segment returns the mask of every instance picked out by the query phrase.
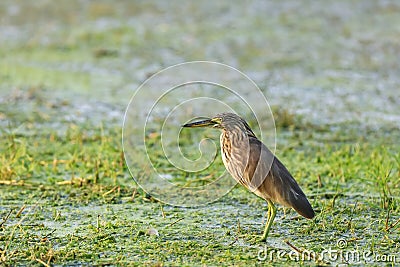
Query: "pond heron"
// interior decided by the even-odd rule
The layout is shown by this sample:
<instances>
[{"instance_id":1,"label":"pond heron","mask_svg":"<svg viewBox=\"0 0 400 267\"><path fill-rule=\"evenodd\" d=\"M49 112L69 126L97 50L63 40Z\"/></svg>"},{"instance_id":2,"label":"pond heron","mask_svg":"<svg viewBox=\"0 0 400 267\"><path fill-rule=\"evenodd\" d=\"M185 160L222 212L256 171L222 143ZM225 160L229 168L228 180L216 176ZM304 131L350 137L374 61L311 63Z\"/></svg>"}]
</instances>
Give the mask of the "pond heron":
<instances>
[{"instance_id":1,"label":"pond heron","mask_svg":"<svg viewBox=\"0 0 400 267\"><path fill-rule=\"evenodd\" d=\"M267 220L261 240L266 241L272 224L276 214L276 208L273 202L292 208L305 218L312 219L315 215L314 211L307 198L295 180L287 169L279 160L255 135L245 120L233 113L221 113L210 119L203 120L183 125L183 127L209 127L221 129L222 133L220 137L221 152L224 165L233 178L239 183L254 193L268 202L268 207Z\"/></svg>"}]
</instances>

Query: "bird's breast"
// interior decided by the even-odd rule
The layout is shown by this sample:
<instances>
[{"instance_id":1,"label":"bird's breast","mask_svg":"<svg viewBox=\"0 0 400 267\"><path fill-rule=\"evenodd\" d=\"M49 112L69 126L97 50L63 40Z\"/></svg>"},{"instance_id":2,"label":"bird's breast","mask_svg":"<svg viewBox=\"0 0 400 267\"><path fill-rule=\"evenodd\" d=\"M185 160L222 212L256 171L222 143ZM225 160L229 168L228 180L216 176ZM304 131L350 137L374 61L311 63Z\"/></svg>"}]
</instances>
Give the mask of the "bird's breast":
<instances>
[{"instance_id":1,"label":"bird's breast","mask_svg":"<svg viewBox=\"0 0 400 267\"><path fill-rule=\"evenodd\" d=\"M225 167L228 168L227 165L231 160L231 144L229 136L227 132L223 132L220 137L221 151L222 156Z\"/></svg>"},{"instance_id":2,"label":"bird's breast","mask_svg":"<svg viewBox=\"0 0 400 267\"><path fill-rule=\"evenodd\" d=\"M248 149L245 147L241 147L235 144L232 139L235 138L227 132L223 132L220 138L222 159L225 166L228 171L235 180L241 184L247 187L247 184L243 177L244 171L247 163L248 155ZM245 143L248 144L248 142Z\"/></svg>"}]
</instances>

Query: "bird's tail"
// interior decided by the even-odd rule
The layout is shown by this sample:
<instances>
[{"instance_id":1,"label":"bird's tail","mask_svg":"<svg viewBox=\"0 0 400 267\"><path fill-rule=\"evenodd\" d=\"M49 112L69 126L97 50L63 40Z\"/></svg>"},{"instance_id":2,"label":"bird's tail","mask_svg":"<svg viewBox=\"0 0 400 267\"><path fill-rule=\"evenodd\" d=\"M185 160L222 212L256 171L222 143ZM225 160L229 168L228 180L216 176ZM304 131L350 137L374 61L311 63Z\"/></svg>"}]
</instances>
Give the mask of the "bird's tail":
<instances>
[{"instance_id":1,"label":"bird's tail","mask_svg":"<svg viewBox=\"0 0 400 267\"><path fill-rule=\"evenodd\" d=\"M295 201L291 201L291 206L301 215L306 218L311 219L315 216L315 213L311 205L306 197L306 196L299 195Z\"/></svg>"}]
</instances>

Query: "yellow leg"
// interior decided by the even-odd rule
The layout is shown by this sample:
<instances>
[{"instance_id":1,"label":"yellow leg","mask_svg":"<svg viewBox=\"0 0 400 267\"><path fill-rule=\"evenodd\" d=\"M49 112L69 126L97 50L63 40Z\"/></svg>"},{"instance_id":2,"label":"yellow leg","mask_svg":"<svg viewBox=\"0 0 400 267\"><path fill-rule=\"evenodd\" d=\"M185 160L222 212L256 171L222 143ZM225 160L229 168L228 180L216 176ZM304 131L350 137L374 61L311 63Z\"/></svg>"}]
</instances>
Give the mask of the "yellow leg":
<instances>
[{"instance_id":1,"label":"yellow leg","mask_svg":"<svg viewBox=\"0 0 400 267\"><path fill-rule=\"evenodd\" d=\"M276 215L276 208L272 201L268 200L267 199L268 205L268 209L267 216L268 216L264 231L263 235L261 239L261 241L266 241L272 224Z\"/></svg>"}]
</instances>

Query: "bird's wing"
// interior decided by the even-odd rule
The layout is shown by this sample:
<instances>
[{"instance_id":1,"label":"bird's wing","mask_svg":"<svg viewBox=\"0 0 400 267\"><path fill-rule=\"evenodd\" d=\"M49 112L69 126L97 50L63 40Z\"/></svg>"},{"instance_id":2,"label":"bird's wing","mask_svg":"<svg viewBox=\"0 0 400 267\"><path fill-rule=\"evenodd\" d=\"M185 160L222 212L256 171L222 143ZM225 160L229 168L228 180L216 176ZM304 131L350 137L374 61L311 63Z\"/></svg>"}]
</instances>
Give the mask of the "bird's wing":
<instances>
[{"instance_id":1,"label":"bird's wing","mask_svg":"<svg viewBox=\"0 0 400 267\"><path fill-rule=\"evenodd\" d=\"M286 168L261 141L256 138L250 137L249 140L250 148L249 159L244 173L245 179L248 184L248 188L256 194L265 199L269 199L280 204L294 208L298 213L307 218L314 218L314 212L306 196L290 173Z\"/></svg>"}]
</instances>

